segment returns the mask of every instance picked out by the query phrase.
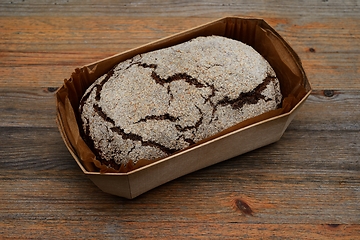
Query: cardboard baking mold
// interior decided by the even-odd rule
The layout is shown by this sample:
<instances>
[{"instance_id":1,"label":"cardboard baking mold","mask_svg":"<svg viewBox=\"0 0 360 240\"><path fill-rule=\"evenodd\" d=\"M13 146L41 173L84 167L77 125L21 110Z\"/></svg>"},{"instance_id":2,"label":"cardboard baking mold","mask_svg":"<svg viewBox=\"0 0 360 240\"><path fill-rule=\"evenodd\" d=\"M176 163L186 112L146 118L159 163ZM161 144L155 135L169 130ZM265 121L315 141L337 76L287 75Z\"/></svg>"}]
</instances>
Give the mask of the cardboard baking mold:
<instances>
[{"instance_id":1,"label":"cardboard baking mold","mask_svg":"<svg viewBox=\"0 0 360 240\"><path fill-rule=\"evenodd\" d=\"M57 123L62 137L68 149L84 173L104 192L131 199L149 190L181 176L269 144L279 140L299 109L312 91L298 55L280 35L262 19L254 19L235 17L226 17L124 52L82 67L75 69L70 78L65 80L63 86L56 92L57 114ZM199 36L209 36L212 35L222 36L240 41L251 46L267 60L275 71L280 83L283 99L281 108L263 114L240 123L192 146L162 159L151 161L146 160L138 161L136 165L128 165L117 170L101 165L92 151L86 144L81 135L78 109L80 100L85 91L96 79L109 71L115 65L138 54L172 46Z\"/></svg>"}]
</instances>

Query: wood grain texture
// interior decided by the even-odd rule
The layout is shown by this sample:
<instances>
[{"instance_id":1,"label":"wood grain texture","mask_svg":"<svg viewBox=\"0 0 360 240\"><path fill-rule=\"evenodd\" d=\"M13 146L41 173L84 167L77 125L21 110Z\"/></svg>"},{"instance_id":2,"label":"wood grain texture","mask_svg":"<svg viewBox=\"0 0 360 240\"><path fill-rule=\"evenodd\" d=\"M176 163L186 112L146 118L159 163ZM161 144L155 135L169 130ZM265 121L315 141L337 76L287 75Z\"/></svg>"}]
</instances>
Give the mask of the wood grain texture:
<instances>
[{"instance_id":1,"label":"wood grain texture","mask_svg":"<svg viewBox=\"0 0 360 240\"><path fill-rule=\"evenodd\" d=\"M42 1L13 0L0 2L0 239L161 239L165 238L188 239L357 239L360 234L360 140L360 80L360 2L356 0L282 1L277 0L261 1L122 1L66 0ZM283 36L300 56L314 91L289 126L280 141L177 179L152 190L132 200L127 200L101 192L81 171L66 148L56 127L54 92L75 68L166 36L229 15L246 16L263 18Z\"/></svg>"},{"instance_id":2,"label":"wood grain texture","mask_svg":"<svg viewBox=\"0 0 360 240\"><path fill-rule=\"evenodd\" d=\"M3 77L2 86L17 86L25 83L29 86L39 86L40 82L45 85L40 86L59 86L64 78L68 78L75 68L132 48L216 19L217 18L184 18L174 17L154 18L144 17L135 19L112 17L91 18L87 17L39 17L6 17L0 18L0 30L2 34L0 68L0 73ZM281 16L264 18L287 40L300 56L313 88L317 89L346 90L360 87L358 76L360 72L360 18L344 17L340 23L337 18L325 16L321 19L287 19ZM346 82L341 80L345 72L347 77ZM14 74L17 78L13 79Z\"/></svg>"},{"instance_id":3,"label":"wood grain texture","mask_svg":"<svg viewBox=\"0 0 360 240\"><path fill-rule=\"evenodd\" d=\"M288 17L309 15L321 18L323 16L357 16L359 4L357 0L332 1L326 0L317 1L307 0L303 0L300 2L272 0L264 1L236 1L226 0L209 2L205 0L195 1L188 0L174 1L169 0L141 1L122 0L120 1L106 0L101 2L94 0L83 1L59 0L50 1L46 0L39 0L35 3L30 1L18 0L4 1L0 5L1 16L76 16L80 15L85 16L127 16L134 16L138 17L146 16L151 17L155 16L159 17L168 16L188 17L199 16L213 16L217 17L226 14L242 14L261 13L266 15L279 14Z\"/></svg>"}]
</instances>

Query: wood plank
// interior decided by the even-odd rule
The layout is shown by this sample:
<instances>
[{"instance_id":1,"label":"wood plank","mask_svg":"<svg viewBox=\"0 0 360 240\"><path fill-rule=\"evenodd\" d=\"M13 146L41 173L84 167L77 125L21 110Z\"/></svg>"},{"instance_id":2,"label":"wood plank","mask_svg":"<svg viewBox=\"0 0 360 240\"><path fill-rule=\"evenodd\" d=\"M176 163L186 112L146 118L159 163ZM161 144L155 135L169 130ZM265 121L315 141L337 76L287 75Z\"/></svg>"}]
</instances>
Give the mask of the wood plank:
<instances>
[{"instance_id":1,"label":"wood plank","mask_svg":"<svg viewBox=\"0 0 360 240\"><path fill-rule=\"evenodd\" d=\"M90 239L106 238L107 239L132 239L136 238L145 239L162 239L171 237L179 239L256 239L260 236L265 239L339 239L352 240L357 238L359 230L359 225L348 225L326 224L317 225L307 224L285 224L281 225L273 224L251 224L229 223L212 223L202 222L198 223L190 222L167 222L165 218L163 222L145 223L139 223L135 220L129 221L122 221L120 217L113 217L110 224L105 217L97 217L96 221L92 222L85 221L81 218L75 220L63 219L59 220L49 217L30 221L17 219L16 221L12 220L7 223L0 223L0 227L5 226L7 231L4 237L15 239L28 239L30 234L32 238L42 238L46 235L60 236L69 239L75 238ZM172 227L176 224L176 228ZM57 237L52 238L57 240Z\"/></svg>"},{"instance_id":2,"label":"wood plank","mask_svg":"<svg viewBox=\"0 0 360 240\"><path fill-rule=\"evenodd\" d=\"M99 18L81 17L23 17L19 18L9 17L0 17L0 30L2 34L0 62L0 72L2 79L0 86L17 86L21 85L34 86L59 86L64 78L68 78L75 68L149 42L207 22L216 18L180 18L176 17L152 18L126 18L104 17ZM360 68L360 41L356 41L360 36L360 21L356 18L345 18L340 22L335 17L328 17L320 19L286 19L283 15L265 18L291 45L297 52L302 60L310 81L315 89L348 90L360 87L358 79ZM329 42L328 39L336 39Z\"/></svg>"},{"instance_id":3,"label":"wood plank","mask_svg":"<svg viewBox=\"0 0 360 240\"><path fill-rule=\"evenodd\" d=\"M13 0L0 3L0 11L3 16L80 16L138 16L142 17L146 16L150 17L175 16L185 17L194 16L219 16L225 14L242 14L251 15L256 14L264 16L274 14L280 14L289 17L297 17L306 15L311 16L316 16L320 18L324 16L351 16L358 17L358 13L359 7L356 1L330 1L326 0L320 1L304 0L299 3L295 1L280 1L276 0L260 1L245 1L217 0L209 2L205 0L196 1L187 0L174 2L169 0L143 1L139 1L119 0L121 1L108 0L99 2L94 0L85 1L70 1L66 0L50 2L45 0L40 0L35 2L19 0Z\"/></svg>"},{"instance_id":4,"label":"wood plank","mask_svg":"<svg viewBox=\"0 0 360 240\"><path fill-rule=\"evenodd\" d=\"M304 68L313 87L315 90L328 89L332 90L357 89L360 87L358 79L360 71L360 19L350 19L344 18L341 22L336 18L331 17L324 19L316 19L310 18L298 21L294 20L288 25L279 31L282 35L298 53L303 63Z\"/></svg>"},{"instance_id":5,"label":"wood plank","mask_svg":"<svg viewBox=\"0 0 360 240\"><path fill-rule=\"evenodd\" d=\"M61 136L57 128L53 127L49 128L45 127L40 128L36 127L1 127L0 130L1 134L0 139L1 144L0 149L1 160L0 169L24 170L29 169L36 171L50 169L62 170L65 169L72 169L77 166L62 140Z\"/></svg>"},{"instance_id":6,"label":"wood plank","mask_svg":"<svg viewBox=\"0 0 360 240\"><path fill-rule=\"evenodd\" d=\"M312 131L315 130L328 131L332 130L345 131L360 131L360 113L359 102L360 92L356 90L345 91L331 90L320 90L318 91L313 91L290 125L288 129L304 129Z\"/></svg>"},{"instance_id":7,"label":"wood plank","mask_svg":"<svg viewBox=\"0 0 360 240\"><path fill-rule=\"evenodd\" d=\"M11 126L18 127L56 127L56 111L55 92L56 88L49 87L39 88L22 88L0 88L0 127L7 127Z\"/></svg>"}]
</instances>

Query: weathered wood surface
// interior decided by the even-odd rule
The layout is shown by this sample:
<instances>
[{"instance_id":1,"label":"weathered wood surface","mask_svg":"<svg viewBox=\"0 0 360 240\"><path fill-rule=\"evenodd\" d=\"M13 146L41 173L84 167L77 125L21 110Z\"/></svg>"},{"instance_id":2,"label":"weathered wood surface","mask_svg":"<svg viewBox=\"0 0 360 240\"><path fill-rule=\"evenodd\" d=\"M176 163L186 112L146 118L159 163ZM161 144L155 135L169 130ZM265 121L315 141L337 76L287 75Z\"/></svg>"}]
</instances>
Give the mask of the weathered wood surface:
<instances>
[{"instance_id":1,"label":"weathered wood surface","mask_svg":"<svg viewBox=\"0 0 360 240\"><path fill-rule=\"evenodd\" d=\"M254 238L259 239L357 239L360 234L360 53L360 1L313 1L195 1L80 1L12 1L0 2L0 201L0 238L22 239L26 238L97 239L167 238L200 239ZM314 91L278 143L273 144L185 176L150 191L131 201L101 192L80 170L66 148L56 127L54 92L75 68L162 37L199 25L226 15L250 16L263 18L277 30L299 54Z\"/></svg>"}]
</instances>

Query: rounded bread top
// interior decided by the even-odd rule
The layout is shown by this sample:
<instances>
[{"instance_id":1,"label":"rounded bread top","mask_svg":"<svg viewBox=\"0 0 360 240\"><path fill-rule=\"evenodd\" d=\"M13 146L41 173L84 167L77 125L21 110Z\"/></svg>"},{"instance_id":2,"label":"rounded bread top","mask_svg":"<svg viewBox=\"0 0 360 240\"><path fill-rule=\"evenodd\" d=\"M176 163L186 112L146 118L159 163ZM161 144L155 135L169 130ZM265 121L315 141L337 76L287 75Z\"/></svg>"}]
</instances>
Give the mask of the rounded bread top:
<instances>
[{"instance_id":1,"label":"rounded bread top","mask_svg":"<svg viewBox=\"0 0 360 240\"><path fill-rule=\"evenodd\" d=\"M274 71L266 60L251 47L235 40L218 36L199 37L178 45L139 55L118 64L113 70L99 78L88 89L84 95L80 107L80 111L84 132L93 145L100 158L106 162L113 161L117 164L125 164L129 161L135 162L139 159L154 159L164 157L221 131L239 122L277 108L281 101L279 82Z\"/></svg>"}]
</instances>

